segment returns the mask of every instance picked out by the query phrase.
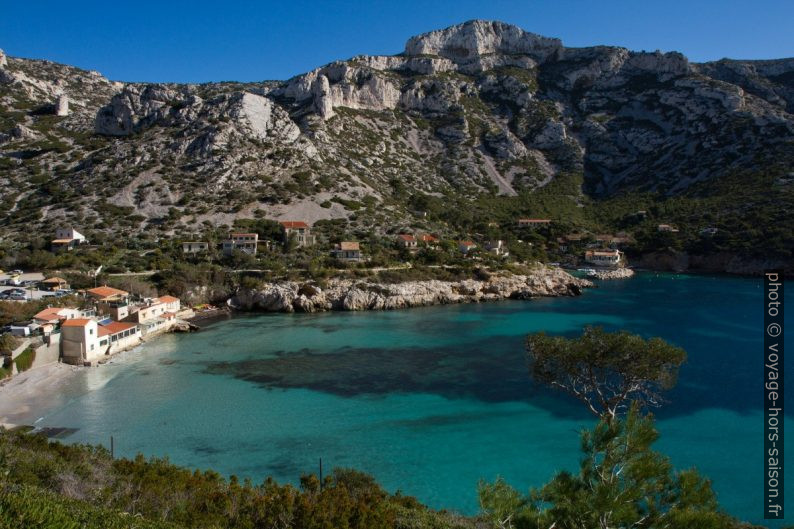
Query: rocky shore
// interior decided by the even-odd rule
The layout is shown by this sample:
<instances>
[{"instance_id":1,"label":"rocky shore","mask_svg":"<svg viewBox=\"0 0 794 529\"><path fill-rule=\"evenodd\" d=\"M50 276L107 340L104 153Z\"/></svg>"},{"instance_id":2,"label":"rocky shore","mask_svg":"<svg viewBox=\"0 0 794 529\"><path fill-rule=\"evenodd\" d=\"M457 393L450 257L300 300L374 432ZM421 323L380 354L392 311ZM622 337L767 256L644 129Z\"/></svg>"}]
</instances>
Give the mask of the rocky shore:
<instances>
[{"instance_id":1,"label":"rocky shore","mask_svg":"<svg viewBox=\"0 0 794 529\"><path fill-rule=\"evenodd\" d=\"M632 269L623 267L625 268L619 268L612 270L596 270L592 275L595 279L604 280L621 279L625 279L633 277L635 273Z\"/></svg>"},{"instance_id":2,"label":"rocky shore","mask_svg":"<svg viewBox=\"0 0 794 529\"><path fill-rule=\"evenodd\" d=\"M574 277L562 270L554 268L540 268L528 275L499 274L483 280L442 281L438 280L411 281L394 284L379 283L366 280L344 279L332 279L322 286L314 281L288 281L264 284L257 289L240 289L229 299L228 304L232 309L243 311L292 312L387 310L443 304L469 303L507 299L528 299L538 297L574 296L581 294L582 289L593 286L590 281Z\"/></svg>"}]
</instances>

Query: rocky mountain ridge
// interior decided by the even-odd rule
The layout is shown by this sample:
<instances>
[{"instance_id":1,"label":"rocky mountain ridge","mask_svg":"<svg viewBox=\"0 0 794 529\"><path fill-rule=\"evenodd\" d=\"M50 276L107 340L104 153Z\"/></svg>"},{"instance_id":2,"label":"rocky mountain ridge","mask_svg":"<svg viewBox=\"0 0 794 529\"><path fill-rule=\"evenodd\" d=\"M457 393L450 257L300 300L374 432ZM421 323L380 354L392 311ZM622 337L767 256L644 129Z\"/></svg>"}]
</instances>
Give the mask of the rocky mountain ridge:
<instances>
[{"instance_id":1,"label":"rocky mountain ridge","mask_svg":"<svg viewBox=\"0 0 794 529\"><path fill-rule=\"evenodd\" d=\"M505 23L476 20L409 38L403 53L395 56L360 56L331 63L284 82L186 84L147 84L110 82L99 74L40 60L0 58L0 185L9 190L0 229L14 235L38 223L71 222L101 229L113 226L135 234L154 226L167 232L198 232L203 225L230 224L236 218L345 218L364 226L408 225L413 222L404 193L511 195L543 187L563 175L581 175L583 189L559 199L578 205L587 194L598 198L630 190L652 190L670 194L684 193L694 183L718 179L729 170L791 165L794 155L794 59L690 63L681 53L637 52L617 47L566 48L559 39L542 37ZM68 103L67 115L57 116L56 104ZM364 215L360 204L379 204Z\"/></svg>"}]
</instances>

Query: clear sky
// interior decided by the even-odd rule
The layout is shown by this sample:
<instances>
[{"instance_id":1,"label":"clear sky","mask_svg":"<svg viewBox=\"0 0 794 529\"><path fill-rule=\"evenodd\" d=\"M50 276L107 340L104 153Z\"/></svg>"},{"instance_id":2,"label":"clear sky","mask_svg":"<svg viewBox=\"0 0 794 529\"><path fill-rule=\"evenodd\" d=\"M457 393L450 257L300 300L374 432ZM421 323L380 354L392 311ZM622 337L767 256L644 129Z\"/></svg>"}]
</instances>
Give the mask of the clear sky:
<instances>
[{"instance_id":1,"label":"clear sky","mask_svg":"<svg viewBox=\"0 0 794 529\"><path fill-rule=\"evenodd\" d=\"M285 79L337 59L343 59L360 54L393 54L401 52L408 37L475 18L501 20L542 35L560 37L566 46L618 45L637 50L680 51L696 62L728 57L748 59L794 57L794 0L739 1L735 0L475 0L313 1L300 0L264 1L151 0L125 1L5 1L0 3L0 47L12 56L47 59L99 71L113 80L164 82Z\"/></svg>"}]
</instances>

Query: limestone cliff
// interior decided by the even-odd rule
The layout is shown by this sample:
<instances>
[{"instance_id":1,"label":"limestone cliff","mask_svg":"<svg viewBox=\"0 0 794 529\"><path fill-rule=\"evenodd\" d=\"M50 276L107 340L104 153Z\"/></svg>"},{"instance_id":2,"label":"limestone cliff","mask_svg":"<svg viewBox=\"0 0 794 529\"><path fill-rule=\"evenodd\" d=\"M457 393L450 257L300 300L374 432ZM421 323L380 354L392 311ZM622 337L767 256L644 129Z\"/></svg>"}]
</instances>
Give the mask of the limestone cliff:
<instances>
[{"instance_id":1,"label":"limestone cliff","mask_svg":"<svg viewBox=\"0 0 794 529\"><path fill-rule=\"evenodd\" d=\"M366 280L332 279L322 287L312 281L300 282L288 281L265 284L256 289L242 289L229 299L229 306L238 310L276 312L303 312L381 310L388 310L422 306L490 301L505 299L527 299L539 297L580 295L582 288L593 286L589 281L576 278L557 268L541 268L530 275L497 275L487 280L441 281L411 281L395 284L383 284Z\"/></svg>"},{"instance_id":2,"label":"limestone cliff","mask_svg":"<svg viewBox=\"0 0 794 529\"><path fill-rule=\"evenodd\" d=\"M507 196L543 188L563 175L583 177L583 187L559 198L578 207L589 199L640 190L669 196L684 193L695 184L714 182L731 172L791 166L794 161L794 59L693 64L679 53L639 52L613 46L567 48L559 39L544 37L501 22L476 20L409 38L401 55L357 57L336 61L285 81L192 84L111 82L98 73L49 62L0 56L0 186L7 190L0 225L3 234L22 238L33 230L71 221L139 234L152 222L170 232L198 232L204 223L225 224L260 213L273 218L349 218L353 229L382 229L410 222L411 214L398 190L470 197L494 191ZM383 206L363 215L353 204L366 200ZM118 207L129 208L127 216L115 214ZM143 220L128 222L132 211Z\"/></svg>"}]
</instances>

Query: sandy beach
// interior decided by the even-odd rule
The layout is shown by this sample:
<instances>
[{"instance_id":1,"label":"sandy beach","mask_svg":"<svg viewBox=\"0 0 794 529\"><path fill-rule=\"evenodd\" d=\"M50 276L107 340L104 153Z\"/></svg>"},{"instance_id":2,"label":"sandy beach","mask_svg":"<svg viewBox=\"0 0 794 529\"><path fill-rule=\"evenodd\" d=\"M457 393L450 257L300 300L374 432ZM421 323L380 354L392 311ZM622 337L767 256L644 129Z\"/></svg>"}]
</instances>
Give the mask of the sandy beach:
<instances>
[{"instance_id":1,"label":"sandy beach","mask_svg":"<svg viewBox=\"0 0 794 529\"><path fill-rule=\"evenodd\" d=\"M24 372L0 383L0 424L7 427L29 423L30 412L43 408L49 399L76 373L85 368L59 363L55 363Z\"/></svg>"}]
</instances>

